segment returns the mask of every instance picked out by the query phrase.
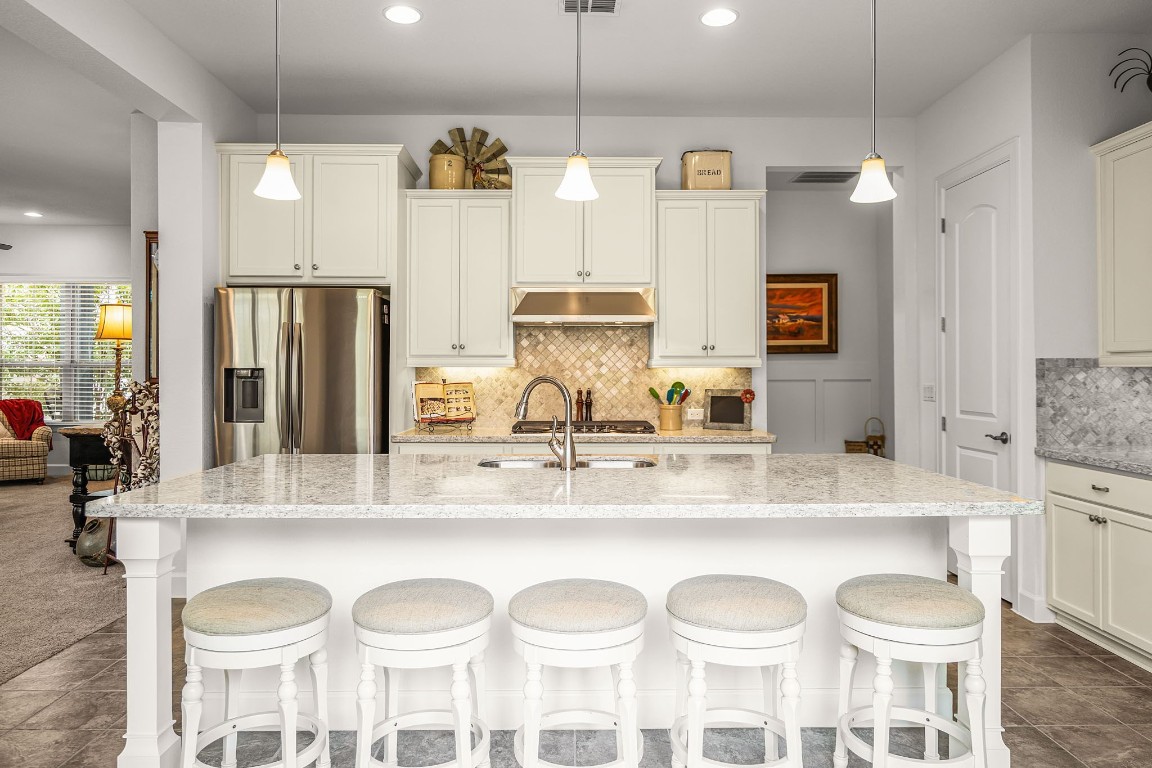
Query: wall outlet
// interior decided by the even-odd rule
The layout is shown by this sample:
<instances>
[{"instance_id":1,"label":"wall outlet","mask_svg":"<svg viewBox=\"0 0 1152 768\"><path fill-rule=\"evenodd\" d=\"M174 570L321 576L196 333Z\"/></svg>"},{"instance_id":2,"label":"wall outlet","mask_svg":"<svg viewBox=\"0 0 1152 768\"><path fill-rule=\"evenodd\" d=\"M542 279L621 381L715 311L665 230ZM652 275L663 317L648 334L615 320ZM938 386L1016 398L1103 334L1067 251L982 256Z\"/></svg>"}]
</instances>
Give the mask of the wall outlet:
<instances>
[{"instance_id":1,"label":"wall outlet","mask_svg":"<svg viewBox=\"0 0 1152 768\"><path fill-rule=\"evenodd\" d=\"M684 419L688 421L702 421L704 417L704 408L686 408L684 411Z\"/></svg>"},{"instance_id":2,"label":"wall outlet","mask_svg":"<svg viewBox=\"0 0 1152 768\"><path fill-rule=\"evenodd\" d=\"M925 402L936 402L936 385L932 384L925 384L922 388L922 400Z\"/></svg>"}]
</instances>

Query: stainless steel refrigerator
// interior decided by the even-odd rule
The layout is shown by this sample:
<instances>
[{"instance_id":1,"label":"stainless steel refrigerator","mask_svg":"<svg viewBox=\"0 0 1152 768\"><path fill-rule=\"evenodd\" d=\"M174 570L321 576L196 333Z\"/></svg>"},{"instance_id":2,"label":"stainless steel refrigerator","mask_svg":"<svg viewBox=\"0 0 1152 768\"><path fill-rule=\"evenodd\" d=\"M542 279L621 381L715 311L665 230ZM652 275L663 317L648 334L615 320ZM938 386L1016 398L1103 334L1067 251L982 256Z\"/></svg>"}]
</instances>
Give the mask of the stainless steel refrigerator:
<instances>
[{"instance_id":1,"label":"stainless steel refrigerator","mask_svg":"<svg viewBox=\"0 0 1152 768\"><path fill-rule=\"evenodd\" d=\"M387 451L389 329L388 300L375 289L266 287L262 288L217 288L215 300L215 460L216 466L267 453L378 453Z\"/></svg>"}]
</instances>

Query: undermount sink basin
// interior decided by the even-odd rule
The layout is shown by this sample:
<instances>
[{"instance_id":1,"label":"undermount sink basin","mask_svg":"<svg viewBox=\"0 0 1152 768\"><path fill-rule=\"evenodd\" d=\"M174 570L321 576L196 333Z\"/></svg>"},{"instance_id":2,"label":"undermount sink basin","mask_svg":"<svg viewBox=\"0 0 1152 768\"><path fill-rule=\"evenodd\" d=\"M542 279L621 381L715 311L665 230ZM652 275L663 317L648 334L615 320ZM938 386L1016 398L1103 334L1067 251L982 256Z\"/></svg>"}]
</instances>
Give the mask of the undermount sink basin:
<instances>
[{"instance_id":1,"label":"undermount sink basin","mask_svg":"<svg viewBox=\"0 0 1152 768\"><path fill-rule=\"evenodd\" d=\"M607 469L644 468L656 466L656 462L651 459L640 457L598 457L578 458L575 466L579 469ZM520 458L508 457L487 459L480 461L478 466L485 468L553 469L560 469L560 462L550 458L536 458L526 457Z\"/></svg>"}]
</instances>

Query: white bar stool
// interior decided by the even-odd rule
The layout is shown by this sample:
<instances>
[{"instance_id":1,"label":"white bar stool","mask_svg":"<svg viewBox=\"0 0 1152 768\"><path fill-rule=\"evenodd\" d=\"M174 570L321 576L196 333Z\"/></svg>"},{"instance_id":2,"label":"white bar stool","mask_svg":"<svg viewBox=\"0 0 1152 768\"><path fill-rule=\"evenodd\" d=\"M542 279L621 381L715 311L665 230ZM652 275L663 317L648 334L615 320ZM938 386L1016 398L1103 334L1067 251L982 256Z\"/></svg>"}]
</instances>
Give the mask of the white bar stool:
<instances>
[{"instance_id":1,"label":"white bar stool","mask_svg":"<svg viewBox=\"0 0 1152 768\"><path fill-rule=\"evenodd\" d=\"M358 597L352 611L362 671L357 691L357 733L356 768L398 765L398 734L405 729L437 727L455 731L456 759L436 767L470 768L489 765L490 731L482 719L485 688L483 655L488 643L494 600L486 589L470 582L438 578L425 578L388 583ZM398 707L397 670L429 668L452 667L451 710L426 710L401 714ZM376 722L376 666L385 669L386 719ZM372 758L372 745L385 737L385 761ZM474 734L478 743L471 747Z\"/></svg>"},{"instance_id":2,"label":"white bar stool","mask_svg":"<svg viewBox=\"0 0 1152 768\"><path fill-rule=\"evenodd\" d=\"M674 768L726 767L731 764L703 758L704 730L715 725L741 725L765 730L765 764L787 768L803 768L799 712L800 688L796 668L801 651L807 611L806 601L798 591L786 584L762 577L737 575L704 575L678 582L668 593L667 604L672 640L678 656L677 695L677 717L670 731ZM707 663L739 667L760 667L763 673L765 712L736 708L707 708L705 668ZM785 739L787 757L779 759L778 738Z\"/></svg>"},{"instance_id":3,"label":"white bar stool","mask_svg":"<svg viewBox=\"0 0 1152 768\"><path fill-rule=\"evenodd\" d=\"M841 584L836 593L842 639L840 670L839 716L834 768L847 768L849 752L871 762L874 768L908 768L939 761L938 730L950 736L950 753L946 763L951 768L983 768L987 765L984 713L986 685L982 675L980 638L985 614L983 604L968 591L942 580L903 574L884 574L856 577ZM965 663L962 677L969 727L936 713L938 664L950 662ZM922 664L925 706L923 710L892 706L892 660L902 660ZM924 760L889 754L892 721L923 725L925 741ZM851 709L852 679L860 649L870 653L877 659L872 704ZM851 729L873 727L873 745L866 744Z\"/></svg>"},{"instance_id":4,"label":"white bar stool","mask_svg":"<svg viewBox=\"0 0 1152 768\"><path fill-rule=\"evenodd\" d=\"M293 578L266 578L234 582L206 590L189 599L182 613L186 651L187 673L181 701L182 721L181 768L210 768L196 759L202 748L223 738L222 768L235 768L237 732L277 726L280 730L282 759L259 768L294 768L316 762L317 768L329 766L326 639L332 600L328 591L318 584ZM239 715L242 670L279 666L278 711ZM200 731L203 691L202 668L225 670L225 721ZM314 692L315 714L299 713L295 669L298 661L308 657ZM315 736L312 743L297 753L297 728L301 725Z\"/></svg>"},{"instance_id":5,"label":"white bar stool","mask_svg":"<svg viewBox=\"0 0 1152 768\"><path fill-rule=\"evenodd\" d=\"M643 648L643 626L648 604L639 590L615 582L585 579L565 579L536 584L515 594L508 605L515 648L526 661L527 678L524 690L524 725L515 734L514 755L523 768L564 768L539 758L541 730L563 726L592 726L616 732L617 759L594 768L637 768L643 753L643 738L638 726L633 663ZM617 710L613 712L585 709L542 712L542 667L546 665L567 668L612 667Z\"/></svg>"}]
</instances>

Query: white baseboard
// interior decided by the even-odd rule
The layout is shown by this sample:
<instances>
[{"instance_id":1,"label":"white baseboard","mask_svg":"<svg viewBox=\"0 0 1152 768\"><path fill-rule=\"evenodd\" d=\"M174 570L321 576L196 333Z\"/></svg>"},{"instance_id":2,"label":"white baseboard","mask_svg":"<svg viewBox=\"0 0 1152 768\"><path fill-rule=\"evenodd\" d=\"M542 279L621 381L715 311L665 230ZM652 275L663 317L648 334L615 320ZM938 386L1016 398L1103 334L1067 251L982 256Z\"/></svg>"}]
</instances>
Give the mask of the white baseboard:
<instances>
[{"instance_id":1,"label":"white baseboard","mask_svg":"<svg viewBox=\"0 0 1152 768\"><path fill-rule=\"evenodd\" d=\"M1057 621L1056 614L1047 607L1045 596L1033 594L1019 589L1016 602L1012 607L1014 612L1035 623L1053 623Z\"/></svg>"},{"instance_id":2,"label":"white baseboard","mask_svg":"<svg viewBox=\"0 0 1152 768\"><path fill-rule=\"evenodd\" d=\"M187 597L187 575L186 571L181 570L172 572L172 597L175 599L183 599Z\"/></svg>"}]
</instances>

